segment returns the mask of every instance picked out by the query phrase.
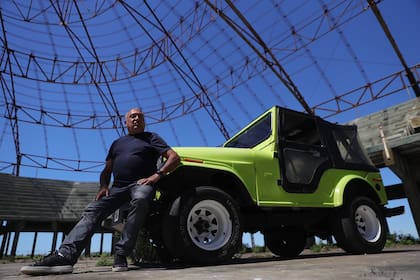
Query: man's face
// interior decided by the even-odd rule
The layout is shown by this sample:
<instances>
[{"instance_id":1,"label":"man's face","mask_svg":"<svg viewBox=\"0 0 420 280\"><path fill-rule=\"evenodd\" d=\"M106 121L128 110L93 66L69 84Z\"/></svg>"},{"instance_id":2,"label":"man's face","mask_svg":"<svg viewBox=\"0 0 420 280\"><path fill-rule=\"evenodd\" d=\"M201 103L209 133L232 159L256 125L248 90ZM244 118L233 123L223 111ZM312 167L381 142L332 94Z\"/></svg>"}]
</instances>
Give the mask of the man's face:
<instances>
[{"instance_id":1,"label":"man's face","mask_svg":"<svg viewBox=\"0 0 420 280\"><path fill-rule=\"evenodd\" d=\"M129 134L137 134L143 132L145 127L144 116L142 112L138 109L131 109L126 115L126 124Z\"/></svg>"}]
</instances>

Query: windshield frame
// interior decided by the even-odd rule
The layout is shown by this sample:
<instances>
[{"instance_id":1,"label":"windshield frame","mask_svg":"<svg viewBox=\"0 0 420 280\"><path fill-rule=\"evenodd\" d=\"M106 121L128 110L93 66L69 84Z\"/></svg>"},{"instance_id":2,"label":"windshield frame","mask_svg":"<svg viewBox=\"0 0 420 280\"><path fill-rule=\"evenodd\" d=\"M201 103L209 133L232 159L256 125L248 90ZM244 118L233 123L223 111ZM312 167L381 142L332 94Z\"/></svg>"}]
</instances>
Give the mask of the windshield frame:
<instances>
[{"instance_id":1,"label":"windshield frame","mask_svg":"<svg viewBox=\"0 0 420 280\"><path fill-rule=\"evenodd\" d=\"M248 125L238 133L226 142L223 146L233 148L253 148L261 143L267 139L272 135L273 128L272 109L268 112L267 112Z\"/></svg>"}]
</instances>

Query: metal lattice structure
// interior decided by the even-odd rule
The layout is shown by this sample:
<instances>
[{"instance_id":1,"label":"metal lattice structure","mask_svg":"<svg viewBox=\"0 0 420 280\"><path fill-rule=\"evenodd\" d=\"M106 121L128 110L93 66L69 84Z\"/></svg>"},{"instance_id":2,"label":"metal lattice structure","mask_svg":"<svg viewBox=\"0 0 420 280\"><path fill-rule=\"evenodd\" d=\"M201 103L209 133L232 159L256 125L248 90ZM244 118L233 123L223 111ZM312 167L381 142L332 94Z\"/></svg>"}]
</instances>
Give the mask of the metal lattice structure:
<instances>
[{"instance_id":1,"label":"metal lattice structure","mask_svg":"<svg viewBox=\"0 0 420 280\"><path fill-rule=\"evenodd\" d=\"M332 0L304 1L131 1L113 0L73 1L69 0L31 1L7 0L0 2L1 40L0 72L2 117L0 135L0 172L45 177L63 176L62 171L76 172L82 180L100 171L107 148L117 136L125 134L123 114L132 107L141 107L145 113L148 129L157 131L172 145L218 145L259 114L275 104L312 113L343 122L418 95L419 69L419 55L414 46L420 35L409 16L401 17L415 8L413 2ZM404 37L407 32L411 34L411 42Z\"/></svg>"}]
</instances>

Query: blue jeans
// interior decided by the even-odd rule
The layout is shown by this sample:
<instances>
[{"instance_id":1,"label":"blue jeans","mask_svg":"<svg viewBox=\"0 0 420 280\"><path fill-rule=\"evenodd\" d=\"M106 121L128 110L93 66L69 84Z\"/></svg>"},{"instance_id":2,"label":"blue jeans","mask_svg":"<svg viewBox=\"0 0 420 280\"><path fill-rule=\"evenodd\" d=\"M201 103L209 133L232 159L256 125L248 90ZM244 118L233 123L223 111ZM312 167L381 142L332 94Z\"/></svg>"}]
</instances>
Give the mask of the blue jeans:
<instances>
[{"instance_id":1,"label":"blue jeans","mask_svg":"<svg viewBox=\"0 0 420 280\"><path fill-rule=\"evenodd\" d=\"M114 187L110 188L109 196L105 196L100 199L89 204L82 215L80 220L66 237L60 246L58 251L62 254L72 259L75 263L82 252L88 244L95 230L100 226L101 222L105 219L117 209L127 202L130 202L129 213L122 234L121 238L115 245L115 253L121 255L126 256L130 255L134 247L138 233L146 218L152 200L155 194L155 188L150 185L131 184L124 187Z\"/></svg>"}]
</instances>

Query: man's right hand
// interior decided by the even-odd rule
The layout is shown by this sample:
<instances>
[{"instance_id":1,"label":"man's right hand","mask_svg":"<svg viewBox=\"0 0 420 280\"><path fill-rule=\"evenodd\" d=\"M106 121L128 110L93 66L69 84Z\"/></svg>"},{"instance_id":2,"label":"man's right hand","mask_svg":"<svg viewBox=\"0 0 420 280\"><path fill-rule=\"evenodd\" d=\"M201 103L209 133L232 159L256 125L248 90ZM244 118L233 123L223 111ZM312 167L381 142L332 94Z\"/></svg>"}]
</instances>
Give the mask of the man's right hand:
<instances>
[{"instance_id":1,"label":"man's right hand","mask_svg":"<svg viewBox=\"0 0 420 280\"><path fill-rule=\"evenodd\" d=\"M100 188L97 193L95 198L95 202L96 201L100 199L104 196L108 196L109 194L109 188L107 187L100 187Z\"/></svg>"},{"instance_id":2,"label":"man's right hand","mask_svg":"<svg viewBox=\"0 0 420 280\"><path fill-rule=\"evenodd\" d=\"M104 196L108 196L109 194L109 186L108 188L110 181L112 172L113 160L109 159L105 161L105 166L100 175L100 179L99 182L100 188L97 193L95 198L95 202L96 201L100 199Z\"/></svg>"}]
</instances>

